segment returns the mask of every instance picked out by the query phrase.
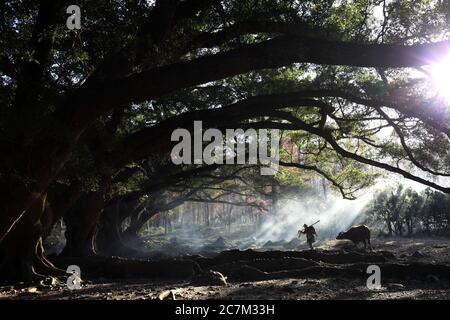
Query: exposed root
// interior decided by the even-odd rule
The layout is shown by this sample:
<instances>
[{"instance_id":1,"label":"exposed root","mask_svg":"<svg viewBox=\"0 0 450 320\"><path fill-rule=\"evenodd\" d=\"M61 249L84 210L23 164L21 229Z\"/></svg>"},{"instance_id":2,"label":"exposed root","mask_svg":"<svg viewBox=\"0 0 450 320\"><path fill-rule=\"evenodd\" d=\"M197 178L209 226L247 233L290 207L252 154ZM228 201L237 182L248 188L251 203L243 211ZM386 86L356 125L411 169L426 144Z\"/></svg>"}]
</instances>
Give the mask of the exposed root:
<instances>
[{"instance_id":1,"label":"exposed root","mask_svg":"<svg viewBox=\"0 0 450 320\"><path fill-rule=\"evenodd\" d=\"M264 259L250 260L236 261L231 263L215 266L213 267L214 269L224 273L232 273L239 269L243 266L247 266L253 268L266 272L272 272L286 270L292 270L301 269L313 266L319 265L319 263L315 261L301 258L283 258L279 259Z\"/></svg>"},{"instance_id":2,"label":"exposed root","mask_svg":"<svg viewBox=\"0 0 450 320\"><path fill-rule=\"evenodd\" d=\"M233 282L293 278L324 277L359 278L364 279L369 276L366 272L369 265L375 264L381 267L382 278L409 279L426 279L431 276L436 279L450 279L450 266L424 263L397 263L392 253L383 251L373 252L317 251L271 251L259 252L251 250L242 251L238 250L229 250L221 253L214 258L192 257L203 268L210 268L221 272Z\"/></svg>"},{"instance_id":3,"label":"exposed root","mask_svg":"<svg viewBox=\"0 0 450 320\"><path fill-rule=\"evenodd\" d=\"M134 260L116 257L111 257L93 256L91 257L74 258L68 257L60 257L55 260L55 264L63 268L72 265L77 265L81 268L82 274L95 277L114 278L131 278L135 277L154 278L190 278L195 275L203 272L196 261L188 260L179 260L175 259L155 261Z\"/></svg>"},{"instance_id":4,"label":"exposed root","mask_svg":"<svg viewBox=\"0 0 450 320\"><path fill-rule=\"evenodd\" d=\"M245 281L254 281L293 278L316 278L314 277L329 278L337 277L344 278L359 278L364 279L368 276L366 272L367 268L370 264L364 263L359 264L339 265L333 265L325 264L313 266L298 270L286 270L271 272L265 272L259 269L244 265L230 273L229 279L236 282ZM427 280L431 276L435 279L450 280L450 266L446 265L427 264L417 263L408 264L392 263L383 263L378 265L381 270L381 274L384 279L406 279Z\"/></svg>"},{"instance_id":5,"label":"exposed root","mask_svg":"<svg viewBox=\"0 0 450 320\"><path fill-rule=\"evenodd\" d=\"M395 259L392 253L384 251L365 253L354 252L332 251L268 251L260 252L249 249L244 251L238 250L230 250L222 252L214 258L192 257L190 258L197 261L202 268L208 268L215 265L219 265L237 261L244 261L260 259L272 259L295 258L300 258L320 262L338 264L342 264L363 262L380 263Z\"/></svg>"},{"instance_id":6,"label":"exposed root","mask_svg":"<svg viewBox=\"0 0 450 320\"><path fill-rule=\"evenodd\" d=\"M33 267L36 272L47 275L53 277L63 277L67 276L67 273L63 270L56 267L46 258L43 252L44 252L42 244L42 240L41 239L38 243L36 250L36 254L35 254Z\"/></svg>"}]
</instances>

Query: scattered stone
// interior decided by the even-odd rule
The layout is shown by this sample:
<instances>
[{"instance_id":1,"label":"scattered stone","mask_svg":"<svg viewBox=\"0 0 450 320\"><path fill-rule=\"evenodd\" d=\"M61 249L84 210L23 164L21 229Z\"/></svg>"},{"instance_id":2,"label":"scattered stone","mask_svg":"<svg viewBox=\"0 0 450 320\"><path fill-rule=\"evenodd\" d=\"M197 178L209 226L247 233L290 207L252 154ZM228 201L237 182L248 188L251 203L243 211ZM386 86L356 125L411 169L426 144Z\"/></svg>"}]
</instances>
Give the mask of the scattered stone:
<instances>
[{"instance_id":1,"label":"scattered stone","mask_svg":"<svg viewBox=\"0 0 450 320\"><path fill-rule=\"evenodd\" d=\"M7 291L11 292L16 291L15 286L11 285L12 286L0 286L0 292L9 292Z\"/></svg>"},{"instance_id":2,"label":"scattered stone","mask_svg":"<svg viewBox=\"0 0 450 320\"><path fill-rule=\"evenodd\" d=\"M158 295L157 301L158 300L176 300L174 291L172 290L167 290L162 292Z\"/></svg>"},{"instance_id":3,"label":"scattered stone","mask_svg":"<svg viewBox=\"0 0 450 320\"><path fill-rule=\"evenodd\" d=\"M20 296L27 295L34 295L39 293L38 288L36 287L28 287L30 288L21 289L19 294Z\"/></svg>"},{"instance_id":4,"label":"scattered stone","mask_svg":"<svg viewBox=\"0 0 450 320\"><path fill-rule=\"evenodd\" d=\"M45 280L40 281L40 285L45 286L55 286L59 284L59 283L58 279L54 277L49 276L44 279Z\"/></svg>"},{"instance_id":5,"label":"scattered stone","mask_svg":"<svg viewBox=\"0 0 450 320\"><path fill-rule=\"evenodd\" d=\"M35 287L31 287L27 289L26 292L31 293L37 293L38 291L39 290Z\"/></svg>"}]
</instances>

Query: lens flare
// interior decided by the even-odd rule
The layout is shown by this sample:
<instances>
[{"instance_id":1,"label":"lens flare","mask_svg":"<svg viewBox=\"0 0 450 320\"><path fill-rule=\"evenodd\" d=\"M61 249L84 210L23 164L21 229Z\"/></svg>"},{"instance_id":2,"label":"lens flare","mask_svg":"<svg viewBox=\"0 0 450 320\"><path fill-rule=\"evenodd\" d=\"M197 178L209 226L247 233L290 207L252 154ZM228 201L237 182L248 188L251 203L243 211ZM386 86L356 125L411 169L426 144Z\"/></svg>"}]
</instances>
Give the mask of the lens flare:
<instances>
[{"instance_id":1,"label":"lens flare","mask_svg":"<svg viewBox=\"0 0 450 320\"><path fill-rule=\"evenodd\" d=\"M435 89L438 97L442 98L445 102L450 104L450 54L449 54L436 64L431 65L430 71L434 89Z\"/></svg>"}]
</instances>

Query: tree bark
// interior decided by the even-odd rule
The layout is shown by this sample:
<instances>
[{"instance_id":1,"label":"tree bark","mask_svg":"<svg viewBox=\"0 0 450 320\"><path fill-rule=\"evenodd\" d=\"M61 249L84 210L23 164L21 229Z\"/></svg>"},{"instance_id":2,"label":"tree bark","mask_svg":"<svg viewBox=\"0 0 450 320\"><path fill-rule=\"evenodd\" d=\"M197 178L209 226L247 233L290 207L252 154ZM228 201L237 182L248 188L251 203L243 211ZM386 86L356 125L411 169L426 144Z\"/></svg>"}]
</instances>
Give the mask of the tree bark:
<instances>
[{"instance_id":1,"label":"tree bark","mask_svg":"<svg viewBox=\"0 0 450 320\"><path fill-rule=\"evenodd\" d=\"M63 251L62 255L74 257L79 257L92 255L96 254L95 243L95 238L97 230L97 223L101 213L106 204L106 196L105 191L106 185L103 185L99 190L86 193L81 196L77 203L64 217L64 221L66 225L66 246Z\"/></svg>"},{"instance_id":2,"label":"tree bark","mask_svg":"<svg viewBox=\"0 0 450 320\"><path fill-rule=\"evenodd\" d=\"M55 268L52 263L47 260L43 254L42 239L43 226L40 219L50 219L46 215L50 215L45 195L39 198L24 214L22 218L15 226L13 230L9 233L2 242L0 248L0 282L5 283L11 283L22 282L29 283L35 280L43 279L45 275L50 275L57 276L65 274L64 271Z\"/></svg>"},{"instance_id":3,"label":"tree bark","mask_svg":"<svg viewBox=\"0 0 450 320\"><path fill-rule=\"evenodd\" d=\"M100 219L99 228L96 238L96 248L98 253L103 256L129 257L136 258L145 257L145 252L136 249L133 245L129 245L130 242L126 240L128 236L121 231L121 222L122 222L120 210L120 205L108 206L103 212ZM135 238L138 238L137 233Z\"/></svg>"}]
</instances>

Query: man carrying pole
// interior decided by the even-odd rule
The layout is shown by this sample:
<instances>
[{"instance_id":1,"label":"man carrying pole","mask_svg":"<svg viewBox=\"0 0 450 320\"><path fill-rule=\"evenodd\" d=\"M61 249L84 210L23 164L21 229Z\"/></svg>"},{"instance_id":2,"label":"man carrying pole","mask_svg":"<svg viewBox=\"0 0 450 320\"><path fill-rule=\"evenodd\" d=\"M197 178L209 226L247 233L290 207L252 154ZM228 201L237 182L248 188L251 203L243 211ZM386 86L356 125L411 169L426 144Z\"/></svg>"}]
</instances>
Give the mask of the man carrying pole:
<instances>
[{"instance_id":1,"label":"man carrying pole","mask_svg":"<svg viewBox=\"0 0 450 320\"><path fill-rule=\"evenodd\" d=\"M306 234L306 236L307 242L311 250L315 250L314 249L312 244L315 242L315 238L317 235L315 229L313 226L314 225L320 221L319 219L317 222L316 222L310 226L309 226L305 224L302 226L304 227L303 231L301 230L298 231L298 236L300 239L301 234Z\"/></svg>"}]
</instances>

